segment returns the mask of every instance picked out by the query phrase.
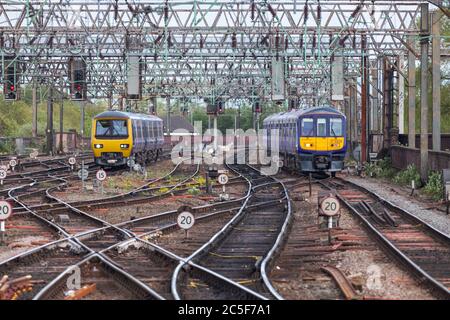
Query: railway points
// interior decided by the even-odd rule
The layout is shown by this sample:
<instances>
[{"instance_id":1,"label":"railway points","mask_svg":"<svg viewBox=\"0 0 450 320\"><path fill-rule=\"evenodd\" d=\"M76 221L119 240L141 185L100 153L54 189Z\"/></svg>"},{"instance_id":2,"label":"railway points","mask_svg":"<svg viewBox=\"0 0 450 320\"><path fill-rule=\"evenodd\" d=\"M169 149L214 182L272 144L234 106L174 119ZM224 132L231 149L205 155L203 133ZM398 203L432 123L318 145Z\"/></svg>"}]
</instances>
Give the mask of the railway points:
<instances>
[{"instance_id":1,"label":"railway points","mask_svg":"<svg viewBox=\"0 0 450 320\"><path fill-rule=\"evenodd\" d=\"M448 141L450 126L450 7L448 1L292 0L226 0L36 1L3 1L0 11L0 300L143 300L174 300L165 311L185 316L249 315L256 310L275 314L271 304L283 307L291 300L450 300L450 155ZM237 303L209 309L211 301L242 300Z\"/></svg>"}]
</instances>

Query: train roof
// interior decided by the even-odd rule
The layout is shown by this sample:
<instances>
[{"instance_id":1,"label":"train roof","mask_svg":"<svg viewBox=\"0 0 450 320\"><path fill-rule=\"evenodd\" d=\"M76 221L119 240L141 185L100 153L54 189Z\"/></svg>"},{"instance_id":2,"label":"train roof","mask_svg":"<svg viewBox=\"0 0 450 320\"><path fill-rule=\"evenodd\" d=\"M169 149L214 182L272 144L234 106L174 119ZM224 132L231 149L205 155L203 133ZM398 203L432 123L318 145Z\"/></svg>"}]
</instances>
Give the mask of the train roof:
<instances>
[{"instance_id":1,"label":"train roof","mask_svg":"<svg viewBox=\"0 0 450 320\"><path fill-rule=\"evenodd\" d=\"M143 119L149 120L160 121L162 122L163 120L157 116L144 114L127 112L119 111L105 111L95 116L94 119L103 118L116 118L129 119L133 119L140 120L138 119L145 120Z\"/></svg>"},{"instance_id":2,"label":"train roof","mask_svg":"<svg viewBox=\"0 0 450 320\"><path fill-rule=\"evenodd\" d=\"M301 116L312 114L333 114L340 115L346 117L343 113L336 109L332 107L328 106L322 106L318 107L314 107L306 109L298 110L293 110L286 112L277 113L269 116L264 119L263 123L275 122L284 121L290 121L290 120L294 122Z\"/></svg>"}]
</instances>

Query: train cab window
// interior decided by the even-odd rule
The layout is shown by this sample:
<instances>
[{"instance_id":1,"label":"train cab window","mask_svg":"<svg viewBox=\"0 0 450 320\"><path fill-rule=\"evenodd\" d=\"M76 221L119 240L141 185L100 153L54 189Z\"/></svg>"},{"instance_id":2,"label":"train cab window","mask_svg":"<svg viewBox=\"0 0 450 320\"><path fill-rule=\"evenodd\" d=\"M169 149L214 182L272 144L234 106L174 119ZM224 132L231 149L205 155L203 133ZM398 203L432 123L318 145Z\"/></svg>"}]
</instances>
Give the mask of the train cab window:
<instances>
[{"instance_id":1,"label":"train cab window","mask_svg":"<svg viewBox=\"0 0 450 320\"><path fill-rule=\"evenodd\" d=\"M343 136L343 122L341 118L331 118L330 121L330 133L332 136L336 136L338 137Z\"/></svg>"},{"instance_id":2,"label":"train cab window","mask_svg":"<svg viewBox=\"0 0 450 320\"><path fill-rule=\"evenodd\" d=\"M301 130L302 136L314 136L314 120L311 118L303 118L301 121Z\"/></svg>"},{"instance_id":3,"label":"train cab window","mask_svg":"<svg viewBox=\"0 0 450 320\"><path fill-rule=\"evenodd\" d=\"M318 118L317 121L317 136L321 137L325 137L327 135L326 132L326 126L327 120L324 118Z\"/></svg>"},{"instance_id":4,"label":"train cab window","mask_svg":"<svg viewBox=\"0 0 450 320\"><path fill-rule=\"evenodd\" d=\"M98 120L96 124L96 131L95 135L97 138L102 137L128 137L128 133L127 120Z\"/></svg>"}]
</instances>

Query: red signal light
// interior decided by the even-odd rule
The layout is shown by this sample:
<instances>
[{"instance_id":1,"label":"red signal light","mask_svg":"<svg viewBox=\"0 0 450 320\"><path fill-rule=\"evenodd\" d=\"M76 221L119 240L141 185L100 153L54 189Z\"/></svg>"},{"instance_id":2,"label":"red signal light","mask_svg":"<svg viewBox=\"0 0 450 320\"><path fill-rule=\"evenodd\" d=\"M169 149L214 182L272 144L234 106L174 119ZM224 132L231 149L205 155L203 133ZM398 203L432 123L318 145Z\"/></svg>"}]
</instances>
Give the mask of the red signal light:
<instances>
[{"instance_id":1,"label":"red signal light","mask_svg":"<svg viewBox=\"0 0 450 320\"><path fill-rule=\"evenodd\" d=\"M14 91L15 90L15 86L13 85L10 86L10 91Z\"/></svg>"},{"instance_id":2,"label":"red signal light","mask_svg":"<svg viewBox=\"0 0 450 320\"><path fill-rule=\"evenodd\" d=\"M76 87L75 87L77 91L81 91L81 85L76 85Z\"/></svg>"}]
</instances>

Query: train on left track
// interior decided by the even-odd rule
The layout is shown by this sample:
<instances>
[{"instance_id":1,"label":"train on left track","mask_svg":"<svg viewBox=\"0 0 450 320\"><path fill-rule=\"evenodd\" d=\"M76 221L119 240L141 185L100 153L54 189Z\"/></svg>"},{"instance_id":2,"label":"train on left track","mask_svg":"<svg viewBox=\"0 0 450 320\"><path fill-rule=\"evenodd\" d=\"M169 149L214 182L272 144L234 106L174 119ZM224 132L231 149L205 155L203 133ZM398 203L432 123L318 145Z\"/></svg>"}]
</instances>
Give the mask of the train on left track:
<instances>
[{"instance_id":1,"label":"train on left track","mask_svg":"<svg viewBox=\"0 0 450 320\"><path fill-rule=\"evenodd\" d=\"M144 164L157 159L161 155L164 142L163 129L163 121L158 117L151 115L132 113L117 111L106 111L95 116L92 121L91 144L96 164L109 167L120 166L126 165L129 159L133 159L139 163Z\"/></svg>"}]
</instances>

